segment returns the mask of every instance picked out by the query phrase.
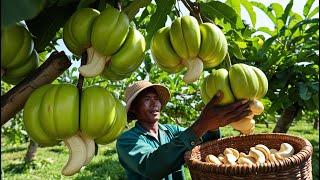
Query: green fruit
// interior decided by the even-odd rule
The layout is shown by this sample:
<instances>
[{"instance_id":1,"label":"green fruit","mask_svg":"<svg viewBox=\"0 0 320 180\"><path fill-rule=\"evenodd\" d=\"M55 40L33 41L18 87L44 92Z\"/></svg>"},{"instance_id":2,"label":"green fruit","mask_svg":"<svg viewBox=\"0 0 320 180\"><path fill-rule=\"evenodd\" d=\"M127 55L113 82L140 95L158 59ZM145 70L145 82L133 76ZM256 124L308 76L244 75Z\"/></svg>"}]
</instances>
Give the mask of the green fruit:
<instances>
[{"instance_id":1,"label":"green fruit","mask_svg":"<svg viewBox=\"0 0 320 180\"><path fill-rule=\"evenodd\" d=\"M170 31L169 31L171 43L177 54L182 58L186 60L192 58L196 57L198 55L200 48L201 38L200 29L197 21L194 17L190 16L184 16L176 19L172 23Z\"/></svg>"},{"instance_id":2,"label":"green fruit","mask_svg":"<svg viewBox=\"0 0 320 180\"><path fill-rule=\"evenodd\" d=\"M211 74L205 78L201 85L201 97L204 103L208 103L214 95L216 95L217 91L220 90L222 91L224 95L220 105L224 105L232 103L236 100L247 99L252 100L257 99L261 99L266 93L268 89L268 81L264 73L259 69L255 67L239 63L241 64L236 64L232 65L228 72L227 70L223 69L213 70Z\"/></svg>"},{"instance_id":3,"label":"green fruit","mask_svg":"<svg viewBox=\"0 0 320 180\"><path fill-rule=\"evenodd\" d=\"M259 81L257 76L254 70L249 66L245 64L239 63L240 64L235 64L230 67L229 72L229 76L231 88L234 95L236 99L247 99L252 100L257 97L259 90Z\"/></svg>"},{"instance_id":4,"label":"green fruit","mask_svg":"<svg viewBox=\"0 0 320 180\"><path fill-rule=\"evenodd\" d=\"M84 8L77 10L68 20L64 26L63 31L63 39L65 44L70 51L75 54L80 56L85 50L91 46L91 39L92 27L95 20L98 16L99 16L100 12L94 9L90 8Z\"/></svg>"},{"instance_id":5,"label":"green fruit","mask_svg":"<svg viewBox=\"0 0 320 180\"><path fill-rule=\"evenodd\" d=\"M27 29L21 24L16 24L9 27L6 27L1 30L1 67L2 69L13 68L19 66L23 64L27 61L31 54L34 47L34 43L32 39L31 35Z\"/></svg>"},{"instance_id":6,"label":"green fruit","mask_svg":"<svg viewBox=\"0 0 320 180\"><path fill-rule=\"evenodd\" d=\"M3 81L4 81L11 84L17 84L22 80L32 71L38 67L39 60L37 52L34 49L31 55L27 60L26 63L14 68L12 68L6 69L4 76L2 77Z\"/></svg>"},{"instance_id":7,"label":"green fruit","mask_svg":"<svg viewBox=\"0 0 320 180\"><path fill-rule=\"evenodd\" d=\"M114 54L113 55L101 74L103 77L113 81L120 80L129 77L141 64L143 60L145 53L144 55L146 45L145 40L143 36L139 31L135 29L130 27L129 32L127 36L125 41L119 50Z\"/></svg>"},{"instance_id":8,"label":"green fruit","mask_svg":"<svg viewBox=\"0 0 320 180\"><path fill-rule=\"evenodd\" d=\"M119 74L126 74L130 73L131 74L134 70L138 68L142 62L144 56L145 46L145 40L142 34L137 30L133 28L130 28L130 30L125 42L118 52L113 55L107 69L111 68L110 69L115 72L119 72Z\"/></svg>"},{"instance_id":9,"label":"green fruit","mask_svg":"<svg viewBox=\"0 0 320 180\"><path fill-rule=\"evenodd\" d=\"M118 72L114 72L111 68L105 68L101 75L105 78L112 81L116 81L124 79L130 77L131 73L132 72L125 74L119 74Z\"/></svg>"},{"instance_id":10,"label":"green fruit","mask_svg":"<svg viewBox=\"0 0 320 180\"><path fill-rule=\"evenodd\" d=\"M202 23L201 25L200 23L201 41L201 45L199 55L199 57L203 60L205 68L214 67L220 64L223 60L227 53L228 45L227 46L227 41L222 31L215 25L211 23Z\"/></svg>"},{"instance_id":11,"label":"green fruit","mask_svg":"<svg viewBox=\"0 0 320 180\"><path fill-rule=\"evenodd\" d=\"M181 64L182 58L179 57L173 48L170 42L170 38L169 31L170 31L169 27L164 27L160 29L159 29L153 37L151 41L151 43L150 47L153 57L153 58L159 67L170 73L176 73L180 71L181 71L184 66Z\"/></svg>"},{"instance_id":12,"label":"green fruit","mask_svg":"<svg viewBox=\"0 0 320 180\"><path fill-rule=\"evenodd\" d=\"M54 86L55 85L48 84L50 85L45 85L35 90L29 97L24 106L23 116L23 120L25 128L31 138L32 139L39 144L43 146L52 146L58 143L59 141L55 138L48 135L43 129L40 123L40 119L39 115L40 107L43 96L46 92L46 91Z\"/></svg>"},{"instance_id":13,"label":"green fruit","mask_svg":"<svg viewBox=\"0 0 320 180\"><path fill-rule=\"evenodd\" d=\"M92 31L91 38L92 45L97 51L105 56L110 56L119 50L119 49L124 42L129 31L129 20L127 16L124 12L121 12L116 9L112 7L108 7L103 11L101 13L96 19L93 25Z\"/></svg>"},{"instance_id":14,"label":"green fruit","mask_svg":"<svg viewBox=\"0 0 320 180\"><path fill-rule=\"evenodd\" d=\"M105 89L101 87L96 86L92 86L85 89L82 94L81 103L80 127L80 130L89 137L94 139L102 136L108 132L114 121L116 116L116 103L114 98L110 92Z\"/></svg>"},{"instance_id":15,"label":"green fruit","mask_svg":"<svg viewBox=\"0 0 320 180\"><path fill-rule=\"evenodd\" d=\"M126 110L124 106L122 105L120 101L116 99L116 116L114 121L109 131L104 135L103 136L96 139L95 142L99 144L107 144L112 142L121 134L125 127L127 120Z\"/></svg>"},{"instance_id":16,"label":"green fruit","mask_svg":"<svg viewBox=\"0 0 320 180\"><path fill-rule=\"evenodd\" d=\"M263 39L259 38L258 43L259 46L262 47L264 43Z\"/></svg>"},{"instance_id":17,"label":"green fruit","mask_svg":"<svg viewBox=\"0 0 320 180\"><path fill-rule=\"evenodd\" d=\"M62 84L60 85L55 85L51 88L46 91L42 98L40 108L39 114L40 122L42 129L51 137L57 139L64 139L73 135L78 131L79 127L79 95L78 90L75 86L67 84Z\"/></svg>"},{"instance_id":18,"label":"green fruit","mask_svg":"<svg viewBox=\"0 0 320 180\"><path fill-rule=\"evenodd\" d=\"M225 69L219 69L217 70L213 70L211 74L207 77L202 85L201 92L201 96L205 104L207 104L211 99L219 90L223 92L223 98L219 103L219 105L224 105L229 104L235 101L235 99L233 95L229 84L229 80L228 71Z\"/></svg>"},{"instance_id":19,"label":"green fruit","mask_svg":"<svg viewBox=\"0 0 320 180\"><path fill-rule=\"evenodd\" d=\"M256 96L256 99L260 99L264 97L267 92L268 88L268 81L266 76L260 69L253 66L250 67L255 71L253 72L255 72L259 82L259 88L258 92Z\"/></svg>"}]
</instances>

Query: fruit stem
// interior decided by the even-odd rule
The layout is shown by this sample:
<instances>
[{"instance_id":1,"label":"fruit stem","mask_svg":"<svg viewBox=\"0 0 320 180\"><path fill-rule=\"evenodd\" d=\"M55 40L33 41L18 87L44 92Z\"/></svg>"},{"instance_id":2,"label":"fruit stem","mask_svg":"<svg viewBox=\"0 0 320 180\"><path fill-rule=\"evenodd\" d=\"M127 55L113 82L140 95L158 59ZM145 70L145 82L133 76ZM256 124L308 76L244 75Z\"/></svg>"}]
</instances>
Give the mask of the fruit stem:
<instances>
[{"instance_id":1,"label":"fruit stem","mask_svg":"<svg viewBox=\"0 0 320 180\"><path fill-rule=\"evenodd\" d=\"M231 60L228 52L226 55L226 57L225 61L228 71L232 65Z\"/></svg>"},{"instance_id":2,"label":"fruit stem","mask_svg":"<svg viewBox=\"0 0 320 180\"><path fill-rule=\"evenodd\" d=\"M78 82L77 83L77 88L79 92L79 95L81 95L82 89L84 78L79 72ZM88 55L87 54L86 52L83 52L81 58L81 62L80 67L86 64Z\"/></svg>"}]
</instances>

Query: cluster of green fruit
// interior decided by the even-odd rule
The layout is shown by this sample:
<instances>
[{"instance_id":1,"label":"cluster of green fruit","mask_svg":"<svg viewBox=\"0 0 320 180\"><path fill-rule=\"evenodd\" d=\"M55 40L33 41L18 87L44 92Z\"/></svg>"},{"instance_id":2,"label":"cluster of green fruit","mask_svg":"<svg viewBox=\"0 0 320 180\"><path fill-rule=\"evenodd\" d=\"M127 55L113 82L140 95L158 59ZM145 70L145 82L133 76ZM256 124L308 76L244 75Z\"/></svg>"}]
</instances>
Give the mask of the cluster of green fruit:
<instances>
[{"instance_id":1,"label":"cluster of green fruit","mask_svg":"<svg viewBox=\"0 0 320 180\"><path fill-rule=\"evenodd\" d=\"M22 80L29 75L29 73L38 67L39 61L38 55L34 47L34 43L31 36L30 32L25 28L23 24L18 23L6 28L1 29L1 80L2 80L10 84L18 84Z\"/></svg>"},{"instance_id":2,"label":"cluster of green fruit","mask_svg":"<svg viewBox=\"0 0 320 180\"><path fill-rule=\"evenodd\" d=\"M71 175L79 171L81 167L89 163L95 154L95 146L94 142L98 144L107 144L112 142L120 135L126 124L127 120L125 108L118 99L114 97L110 92L103 88L98 86L92 86L84 89L80 99L78 90L74 85L64 84L57 85L49 84L41 87L35 90L28 99L24 107L23 122L30 137L42 146L53 146L63 140L70 150L70 154L69 159L62 171L62 175Z\"/></svg>"},{"instance_id":3,"label":"cluster of green fruit","mask_svg":"<svg viewBox=\"0 0 320 180\"><path fill-rule=\"evenodd\" d=\"M210 68L215 67L221 63L227 54L227 41L222 31L215 25L211 23L202 23L199 25L196 19L191 16L184 16L178 18L173 21L171 27L164 27L158 30L156 34L153 37L151 43L151 50L154 60L161 69L170 73L176 73L182 71L186 66L188 70L183 79L187 84L198 80L204 68Z\"/></svg>"},{"instance_id":4,"label":"cluster of green fruit","mask_svg":"<svg viewBox=\"0 0 320 180\"><path fill-rule=\"evenodd\" d=\"M74 13L64 26L63 37L64 42L69 50L76 55L80 55L84 52L87 51L88 56L86 65L79 67L79 73L85 77L93 77L100 75L110 80L120 80L129 77L141 64L144 56L145 46L145 40L143 35L133 27L129 27L129 20L126 14L112 7L108 7L101 12L91 8L86 8L80 9Z\"/></svg>"},{"instance_id":5,"label":"cluster of green fruit","mask_svg":"<svg viewBox=\"0 0 320 180\"><path fill-rule=\"evenodd\" d=\"M258 100L264 97L267 92L268 88L268 81L264 73L259 69L255 67L240 63L239 64L235 64L230 67L229 71L223 68L217 70L213 70L211 74L205 78L201 86L201 94L202 100L207 104L213 96L220 90L223 92L223 98L219 104L222 105L226 105L235 102L235 100L244 100L242 99L252 100L251 109L254 113L250 117L246 117L239 121L231 123L231 126L235 129L245 134L251 134L253 131L255 126L254 115L259 115L263 112L264 108L263 104Z\"/></svg>"}]
</instances>

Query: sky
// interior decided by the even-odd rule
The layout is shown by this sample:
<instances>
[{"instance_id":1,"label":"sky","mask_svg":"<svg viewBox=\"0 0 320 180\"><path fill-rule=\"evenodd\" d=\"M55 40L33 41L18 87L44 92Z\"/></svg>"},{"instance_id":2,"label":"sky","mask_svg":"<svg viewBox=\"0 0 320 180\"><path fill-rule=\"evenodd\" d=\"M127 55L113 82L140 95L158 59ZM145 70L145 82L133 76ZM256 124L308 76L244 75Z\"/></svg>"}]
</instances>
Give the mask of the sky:
<instances>
[{"instance_id":1,"label":"sky","mask_svg":"<svg viewBox=\"0 0 320 180\"><path fill-rule=\"evenodd\" d=\"M272 21L259 9L255 7L254 6L254 10L256 13L256 19L257 19L255 28L261 27L264 26L268 27L272 30L273 28L274 30ZM303 8L307 0L294 0L292 11L297 13L301 15L303 14ZM260 2L266 5L267 6L271 4L272 3L278 3L282 5L284 9L289 2L289 0L256 0L254 1ZM67 49L62 40L58 40L58 44L57 49L59 51L65 51L66 55L71 56L71 52ZM244 9L242 6L241 11L241 15L243 20L244 20L252 26L252 24L250 18L248 14ZM182 15L187 15L189 14L187 10L179 0L179 5L181 9L182 13ZM315 1L310 11L314 9L315 7L319 7L319 2L320 1L316 0ZM73 63L70 68L77 67L79 67L80 63L80 61L76 61L78 62ZM168 20L165 25L168 26L172 23ZM315 16L319 18L319 13ZM266 34L262 33L260 33L264 35Z\"/></svg>"},{"instance_id":2,"label":"sky","mask_svg":"<svg viewBox=\"0 0 320 180\"><path fill-rule=\"evenodd\" d=\"M255 7L254 8L257 17L256 28L264 26L268 27L273 29L273 24L271 20L264 14L264 12L259 9ZM292 11L297 13L301 15L303 14L303 9L305 4L307 0L294 0L293 3ZM271 4L272 3L278 3L280 4L285 8L289 2L289 0L257 0L255 1L260 2L266 5L267 6ZM252 25L248 13L245 11L241 11L242 17L244 19ZM310 11L314 9L315 7L319 7L319 2L320 1L316 0L315 1L313 5L310 10ZM319 17L319 14L316 16Z\"/></svg>"}]
</instances>

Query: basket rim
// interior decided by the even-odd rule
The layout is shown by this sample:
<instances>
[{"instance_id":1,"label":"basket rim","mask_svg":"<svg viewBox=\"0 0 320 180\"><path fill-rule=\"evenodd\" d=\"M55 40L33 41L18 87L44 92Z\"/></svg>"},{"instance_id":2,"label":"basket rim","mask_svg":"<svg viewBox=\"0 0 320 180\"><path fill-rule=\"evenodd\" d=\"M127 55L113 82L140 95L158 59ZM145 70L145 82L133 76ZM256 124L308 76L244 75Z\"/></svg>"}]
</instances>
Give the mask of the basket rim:
<instances>
[{"instance_id":1,"label":"basket rim","mask_svg":"<svg viewBox=\"0 0 320 180\"><path fill-rule=\"evenodd\" d=\"M226 137L215 140L209 141L196 146L190 151L185 152L184 157L186 163L190 171L193 170L211 173L217 173L230 176L231 175L247 175L257 173L268 173L278 171L282 171L290 169L300 165L301 164L308 161L311 157L313 150L312 145L307 139L295 135L280 133L259 133L255 134L247 135L242 135ZM246 164L228 165L224 164L218 165L202 161L191 157L193 151L200 149L203 147L209 146L212 144L216 144L221 141L221 142L230 141L235 138L249 138L247 137L258 138L262 136L278 136L294 139L298 139L304 147L300 151L296 153L291 157L280 160L276 162L271 162L260 164L255 164L250 166Z\"/></svg>"}]
</instances>

